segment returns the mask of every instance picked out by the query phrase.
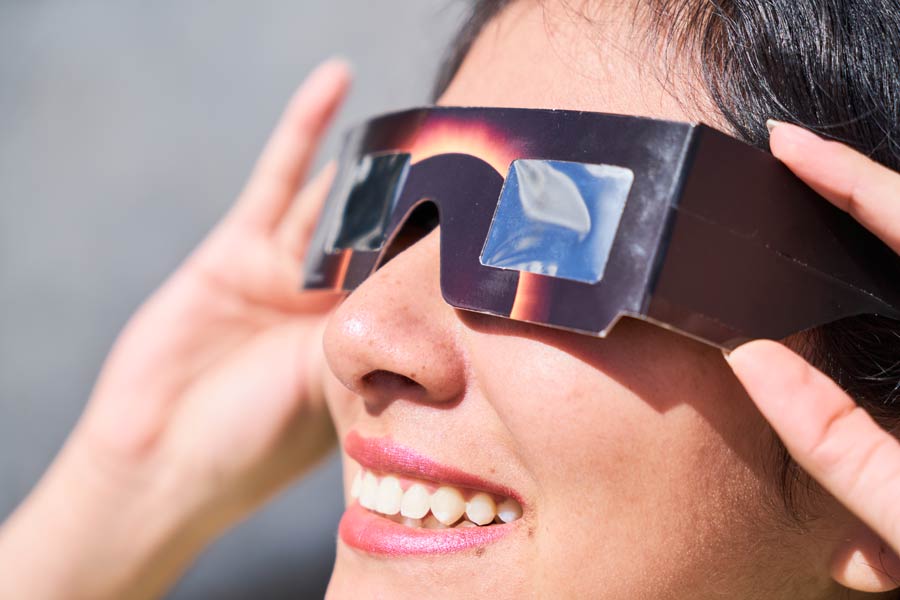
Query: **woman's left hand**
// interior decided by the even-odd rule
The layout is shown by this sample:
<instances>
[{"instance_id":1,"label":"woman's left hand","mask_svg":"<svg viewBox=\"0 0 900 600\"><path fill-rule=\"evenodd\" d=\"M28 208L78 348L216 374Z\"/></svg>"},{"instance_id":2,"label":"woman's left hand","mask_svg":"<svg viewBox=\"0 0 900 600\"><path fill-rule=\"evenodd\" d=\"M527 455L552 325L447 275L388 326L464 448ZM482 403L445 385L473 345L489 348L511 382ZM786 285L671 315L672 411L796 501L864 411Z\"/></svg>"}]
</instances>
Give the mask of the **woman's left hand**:
<instances>
[{"instance_id":1,"label":"woman's left hand","mask_svg":"<svg viewBox=\"0 0 900 600\"><path fill-rule=\"evenodd\" d=\"M350 73L343 61L329 61L314 72L295 95L234 207L196 250L131 319L108 358L82 418L40 483L0 529L0 598L147 598L161 596L205 545L311 467L335 445L334 432L324 399L322 331L340 296L325 292L300 293L302 263L334 169L303 185L313 156L348 90Z\"/></svg>"},{"instance_id":2,"label":"woman's left hand","mask_svg":"<svg viewBox=\"0 0 900 600\"><path fill-rule=\"evenodd\" d=\"M753 341L734 350L727 360L755 403L780 437L797 463L899 554L900 546L900 442L884 430L833 381L782 345L769 341ZM851 215L896 251L900 254L900 175L842 144L827 141L797 126L770 121L772 152L798 176L828 200Z\"/></svg>"}]
</instances>

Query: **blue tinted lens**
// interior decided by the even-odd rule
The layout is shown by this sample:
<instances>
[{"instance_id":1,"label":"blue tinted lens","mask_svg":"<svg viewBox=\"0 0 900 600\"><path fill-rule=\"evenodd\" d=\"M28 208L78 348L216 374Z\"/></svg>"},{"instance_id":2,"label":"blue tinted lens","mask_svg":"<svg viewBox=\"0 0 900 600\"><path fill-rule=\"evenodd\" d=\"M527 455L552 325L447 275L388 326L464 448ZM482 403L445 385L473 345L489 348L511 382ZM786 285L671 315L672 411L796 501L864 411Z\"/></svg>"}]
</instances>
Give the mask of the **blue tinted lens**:
<instances>
[{"instance_id":1,"label":"blue tinted lens","mask_svg":"<svg viewBox=\"0 0 900 600\"><path fill-rule=\"evenodd\" d=\"M366 155L357 164L345 181L339 183L342 187L339 193L344 196L343 206L336 211L339 226L327 248L330 253L340 249L348 249L367 251L378 251L386 240L386 229L409 168L410 154L385 154L383 155Z\"/></svg>"},{"instance_id":2,"label":"blue tinted lens","mask_svg":"<svg viewBox=\"0 0 900 600\"><path fill-rule=\"evenodd\" d=\"M481 257L481 263L487 266L529 272L595 284L602 279L615 235L635 176L630 169L615 166L544 160L516 160L510 167Z\"/></svg>"}]
</instances>

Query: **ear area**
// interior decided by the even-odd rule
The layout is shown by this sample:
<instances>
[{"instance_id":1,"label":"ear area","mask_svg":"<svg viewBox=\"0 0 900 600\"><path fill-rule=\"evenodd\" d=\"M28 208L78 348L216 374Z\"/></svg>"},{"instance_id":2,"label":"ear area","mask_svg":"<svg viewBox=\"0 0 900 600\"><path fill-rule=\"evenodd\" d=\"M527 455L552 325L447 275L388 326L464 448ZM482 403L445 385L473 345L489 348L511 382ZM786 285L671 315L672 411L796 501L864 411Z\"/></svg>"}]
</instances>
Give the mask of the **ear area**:
<instances>
[{"instance_id":1,"label":"ear area","mask_svg":"<svg viewBox=\"0 0 900 600\"><path fill-rule=\"evenodd\" d=\"M833 580L843 586L856 591L873 593L886 592L900 588L900 557L872 531L863 524L857 523L847 531L848 535L836 546L830 560L829 573Z\"/></svg>"}]
</instances>

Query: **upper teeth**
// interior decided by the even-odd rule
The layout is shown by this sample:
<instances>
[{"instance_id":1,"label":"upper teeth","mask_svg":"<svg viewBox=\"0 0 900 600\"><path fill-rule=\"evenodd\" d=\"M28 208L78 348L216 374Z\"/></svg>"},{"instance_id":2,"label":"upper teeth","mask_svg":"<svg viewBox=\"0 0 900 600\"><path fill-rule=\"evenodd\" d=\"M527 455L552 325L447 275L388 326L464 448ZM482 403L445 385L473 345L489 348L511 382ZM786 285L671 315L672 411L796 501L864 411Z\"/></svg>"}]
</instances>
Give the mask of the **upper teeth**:
<instances>
[{"instance_id":1,"label":"upper teeth","mask_svg":"<svg viewBox=\"0 0 900 600\"><path fill-rule=\"evenodd\" d=\"M403 491L397 478L391 476L387 476L382 478L379 484L375 506L375 509L379 512L388 515L394 515L400 512Z\"/></svg>"},{"instance_id":2,"label":"upper teeth","mask_svg":"<svg viewBox=\"0 0 900 600\"><path fill-rule=\"evenodd\" d=\"M431 495L423 484L414 483L403 494L401 502L400 511L401 515L408 518L423 518L429 511L431 507Z\"/></svg>"},{"instance_id":3,"label":"upper teeth","mask_svg":"<svg viewBox=\"0 0 900 600\"><path fill-rule=\"evenodd\" d=\"M463 491L455 487L444 485L437 488L432 494L424 483L412 483L404 490L398 477L391 475L377 476L370 471L359 470L356 475L351 486L351 495L363 507L391 517L407 525L430 528L455 525L459 527L490 524L495 521L505 523L516 520L522 516L522 506L513 498L504 498L497 501L489 494L482 492L470 493L467 501Z\"/></svg>"}]
</instances>

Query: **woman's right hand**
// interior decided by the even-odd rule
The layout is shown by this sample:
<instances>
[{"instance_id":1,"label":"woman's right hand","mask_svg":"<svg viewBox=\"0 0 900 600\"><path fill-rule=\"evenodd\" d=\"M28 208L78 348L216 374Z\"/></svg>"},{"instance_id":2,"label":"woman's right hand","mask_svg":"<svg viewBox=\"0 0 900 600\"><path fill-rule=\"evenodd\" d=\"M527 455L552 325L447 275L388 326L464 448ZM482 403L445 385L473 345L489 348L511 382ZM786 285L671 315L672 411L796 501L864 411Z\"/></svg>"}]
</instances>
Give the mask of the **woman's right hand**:
<instances>
[{"instance_id":1,"label":"woman's right hand","mask_svg":"<svg viewBox=\"0 0 900 600\"><path fill-rule=\"evenodd\" d=\"M205 544L310 467L332 447L334 436L321 388L324 363L321 338L325 319L338 300L333 293L299 293L302 259L333 174L329 168L298 194L316 148L349 87L349 70L342 62L330 61L312 73L291 102L234 208L190 257L134 316L111 351L83 416L43 480L0 531L0 597L148 598L161 594Z\"/></svg>"}]
</instances>

